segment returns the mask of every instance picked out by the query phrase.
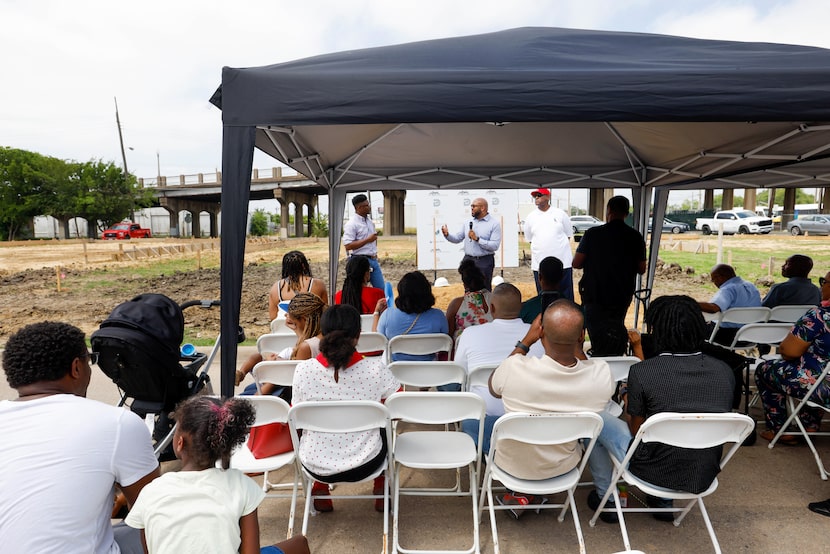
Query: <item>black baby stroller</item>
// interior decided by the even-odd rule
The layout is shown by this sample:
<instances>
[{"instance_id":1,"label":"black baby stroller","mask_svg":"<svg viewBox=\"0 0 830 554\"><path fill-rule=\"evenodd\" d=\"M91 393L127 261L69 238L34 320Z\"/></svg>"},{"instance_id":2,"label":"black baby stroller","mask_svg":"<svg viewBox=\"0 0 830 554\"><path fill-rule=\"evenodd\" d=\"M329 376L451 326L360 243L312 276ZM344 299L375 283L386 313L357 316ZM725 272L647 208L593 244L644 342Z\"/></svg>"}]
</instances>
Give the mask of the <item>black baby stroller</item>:
<instances>
[{"instance_id":1,"label":"black baby stroller","mask_svg":"<svg viewBox=\"0 0 830 554\"><path fill-rule=\"evenodd\" d=\"M120 405L128 405L131 410L146 420L152 429L156 455L162 459L172 459L172 449L167 448L172 440L173 421L171 413L179 402L206 389L207 394L213 393L207 371L218 349L219 338L209 356L197 352L190 355L181 354L180 348L184 332L183 309L196 305L206 308L219 305L219 301L191 301L180 306L165 295L150 293L139 295L117 306L91 337L92 350L99 353L98 366L119 388L122 393Z\"/></svg>"}]
</instances>

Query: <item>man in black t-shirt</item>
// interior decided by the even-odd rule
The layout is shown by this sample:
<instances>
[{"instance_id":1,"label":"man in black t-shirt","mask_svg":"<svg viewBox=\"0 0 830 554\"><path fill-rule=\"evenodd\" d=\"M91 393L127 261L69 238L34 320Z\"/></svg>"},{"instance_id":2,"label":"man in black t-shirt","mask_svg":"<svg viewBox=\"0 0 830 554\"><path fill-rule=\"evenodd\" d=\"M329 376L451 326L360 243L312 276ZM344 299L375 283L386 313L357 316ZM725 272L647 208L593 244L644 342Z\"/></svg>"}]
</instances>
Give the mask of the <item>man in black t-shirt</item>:
<instances>
[{"instance_id":1,"label":"man in black t-shirt","mask_svg":"<svg viewBox=\"0 0 830 554\"><path fill-rule=\"evenodd\" d=\"M580 242L573 260L573 268L584 270L579 286L593 356L624 355L628 340L625 322L625 317L635 290L637 275L645 273L646 267L645 243L641 234L624 222L630 207L628 199L622 196L614 196L607 203L606 224L601 226L588 229Z\"/></svg>"}]
</instances>

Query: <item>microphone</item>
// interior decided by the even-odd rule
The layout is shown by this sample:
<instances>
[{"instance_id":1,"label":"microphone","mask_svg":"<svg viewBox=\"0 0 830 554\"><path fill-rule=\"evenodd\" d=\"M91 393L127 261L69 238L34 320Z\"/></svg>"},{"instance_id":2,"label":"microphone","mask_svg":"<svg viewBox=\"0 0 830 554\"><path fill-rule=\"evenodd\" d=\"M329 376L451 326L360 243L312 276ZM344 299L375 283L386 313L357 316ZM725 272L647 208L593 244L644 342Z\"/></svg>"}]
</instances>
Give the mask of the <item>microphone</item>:
<instances>
[{"instance_id":1,"label":"microphone","mask_svg":"<svg viewBox=\"0 0 830 554\"><path fill-rule=\"evenodd\" d=\"M469 230L472 231L473 227L473 221L470 221L469 224ZM470 240L472 241L471 237Z\"/></svg>"}]
</instances>

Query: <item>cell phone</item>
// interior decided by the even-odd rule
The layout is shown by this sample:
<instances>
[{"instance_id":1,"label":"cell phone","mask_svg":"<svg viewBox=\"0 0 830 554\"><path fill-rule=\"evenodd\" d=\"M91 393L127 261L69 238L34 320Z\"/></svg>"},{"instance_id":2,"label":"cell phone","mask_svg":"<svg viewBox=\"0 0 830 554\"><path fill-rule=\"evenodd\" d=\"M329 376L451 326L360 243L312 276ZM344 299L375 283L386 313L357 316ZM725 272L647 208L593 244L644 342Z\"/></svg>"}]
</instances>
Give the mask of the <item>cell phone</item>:
<instances>
[{"instance_id":1,"label":"cell phone","mask_svg":"<svg viewBox=\"0 0 830 554\"><path fill-rule=\"evenodd\" d=\"M543 291L540 293L541 313L543 313L550 304L561 297L558 291Z\"/></svg>"}]
</instances>

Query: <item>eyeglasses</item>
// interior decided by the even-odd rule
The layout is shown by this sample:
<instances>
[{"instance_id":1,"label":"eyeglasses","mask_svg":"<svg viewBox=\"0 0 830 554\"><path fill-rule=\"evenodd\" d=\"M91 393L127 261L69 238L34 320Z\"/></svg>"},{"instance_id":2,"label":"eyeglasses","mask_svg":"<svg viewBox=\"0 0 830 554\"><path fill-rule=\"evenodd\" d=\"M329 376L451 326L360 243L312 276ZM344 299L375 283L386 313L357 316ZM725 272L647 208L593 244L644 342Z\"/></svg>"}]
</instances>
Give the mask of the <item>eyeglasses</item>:
<instances>
[{"instance_id":1,"label":"eyeglasses","mask_svg":"<svg viewBox=\"0 0 830 554\"><path fill-rule=\"evenodd\" d=\"M828 280L823 277L818 278L819 286L823 286L827 281Z\"/></svg>"},{"instance_id":2,"label":"eyeglasses","mask_svg":"<svg viewBox=\"0 0 830 554\"><path fill-rule=\"evenodd\" d=\"M87 352L82 358L86 359L87 358L88 358L91 365L95 365L98 363L99 357L99 352Z\"/></svg>"}]
</instances>

